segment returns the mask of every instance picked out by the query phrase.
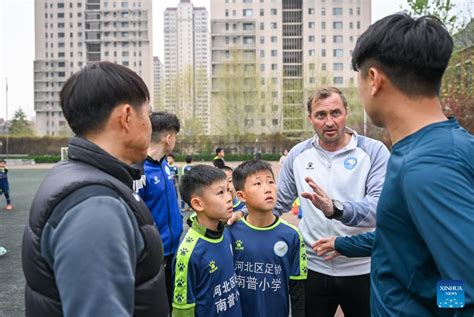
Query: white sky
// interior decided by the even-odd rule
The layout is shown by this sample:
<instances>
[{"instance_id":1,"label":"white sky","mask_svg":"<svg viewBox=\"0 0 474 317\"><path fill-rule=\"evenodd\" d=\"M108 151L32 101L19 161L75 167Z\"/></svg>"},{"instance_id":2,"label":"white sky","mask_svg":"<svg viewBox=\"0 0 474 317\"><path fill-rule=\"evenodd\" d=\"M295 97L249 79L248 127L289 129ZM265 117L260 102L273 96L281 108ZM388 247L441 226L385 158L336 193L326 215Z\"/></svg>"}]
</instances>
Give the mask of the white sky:
<instances>
[{"instance_id":1,"label":"white sky","mask_svg":"<svg viewBox=\"0 0 474 317\"><path fill-rule=\"evenodd\" d=\"M0 118L6 118L6 106L5 79L8 78L8 117L11 118L16 110L21 107L29 117L34 116L33 93L33 79L34 41L34 0L0 0ZM163 63L163 12L168 7L178 6L179 0L153 0L153 55L158 55ZM402 6L406 7L406 0L372 0L372 22L390 14L400 11ZM474 7L474 0L453 0L457 5L455 9L461 16L470 16ZM194 6L203 6L209 10L211 0L191 0Z\"/></svg>"}]
</instances>

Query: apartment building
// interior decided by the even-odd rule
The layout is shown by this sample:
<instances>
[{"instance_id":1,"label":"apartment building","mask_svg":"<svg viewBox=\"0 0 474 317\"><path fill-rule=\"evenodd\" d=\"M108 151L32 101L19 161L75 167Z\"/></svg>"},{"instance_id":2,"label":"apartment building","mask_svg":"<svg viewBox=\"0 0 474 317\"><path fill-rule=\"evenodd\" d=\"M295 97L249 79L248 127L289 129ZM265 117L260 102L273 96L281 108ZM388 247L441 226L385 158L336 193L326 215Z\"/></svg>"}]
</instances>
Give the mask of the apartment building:
<instances>
[{"instance_id":1,"label":"apartment building","mask_svg":"<svg viewBox=\"0 0 474 317\"><path fill-rule=\"evenodd\" d=\"M35 0L35 49L34 72L34 106L36 114L37 132L41 135L65 135L71 134L60 107L59 93L67 78L86 64L98 61L109 61L127 66L137 72L147 84L153 100L153 66L152 43L152 0Z\"/></svg>"},{"instance_id":2,"label":"apartment building","mask_svg":"<svg viewBox=\"0 0 474 317\"><path fill-rule=\"evenodd\" d=\"M355 86L357 74L352 71L350 64L352 51L358 37L371 23L371 0L211 0L211 102L213 114L219 112L229 97L228 85L223 84L230 64L236 75L235 68L244 70L238 74L243 76L243 95L247 94L254 98L240 98L243 115L238 120L242 125L239 130L256 133L280 132L297 137L308 127L306 120L306 99L315 88L322 85L333 85L341 88ZM213 126L213 133L217 133L230 122L221 122Z\"/></svg>"},{"instance_id":3,"label":"apartment building","mask_svg":"<svg viewBox=\"0 0 474 317\"><path fill-rule=\"evenodd\" d=\"M153 93L154 97L154 109L157 110L162 110L164 107L164 100L162 94L162 87L164 72L164 65L160 60L158 56L154 56L153 59L153 65L154 87Z\"/></svg>"},{"instance_id":4,"label":"apartment building","mask_svg":"<svg viewBox=\"0 0 474 317\"><path fill-rule=\"evenodd\" d=\"M202 7L194 7L190 0L181 0L177 7L168 7L164 13L164 35L165 41L164 45L165 59L165 83L164 87L165 101L165 110L176 113L182 122L185 133L190 133L191 126L201 125L200 133L209 134L210 130L209 77L208 63L209 49L208 40L209 36L208 27L208 11Z\"/></svg>"}]
</instances>

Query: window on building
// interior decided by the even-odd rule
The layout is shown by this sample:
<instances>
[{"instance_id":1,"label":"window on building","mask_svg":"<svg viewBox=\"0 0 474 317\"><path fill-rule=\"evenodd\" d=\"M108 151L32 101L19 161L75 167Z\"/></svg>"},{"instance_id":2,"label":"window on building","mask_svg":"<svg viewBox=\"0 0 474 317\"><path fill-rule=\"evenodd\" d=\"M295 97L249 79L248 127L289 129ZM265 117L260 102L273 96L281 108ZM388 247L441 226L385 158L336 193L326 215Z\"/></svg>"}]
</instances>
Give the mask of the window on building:
<instances>
[{"instance_id":1,"label":"window on building","mask_svg":"<svg viewBox=\"0 0 474 317\"><path fill-rule=\"evenodd\" d=\"M342 29L343 27L343 22L341 21L336 21L334 22L333 23L333 29Z\"/></svg>"},{"instance_id":2,"label":"window on building","mask_svg":"<svg viewBox=\"0 0 474 317\"><path fill-rule=\"evenodd\" d=\"M271 29L277 29L277 23L276 22L272 22L271 25Z\"/></svg>"},{"instance_id":3,"label":"window on building","mask_svg":"<svg viewBox=\"0 0 474 317\"><path fill-rule=\"evenodd\" d=\"M277 37L275 36L271 36L271 42L273 43L277 43Z\"/></svg>"},{"instance_id":4,"label":"window on building","mask_svg":"<svg viewBox=\"0 0 474 317\"><path fill-rule=\"evenodd\" d=\"M260 64L260 71L263 72L265 71L265 64Z\"/></svg>"},{"instance_id":5,"label":"window on building","mask_svg":"<svg viewBox=\"0 0 474 317\"><path fill-rule=\"evenodd\" d=\"M277 15L277 9L273 8L269 11L272 12L269 14L273 15Z\"/></svg>"},{"instance_id":6,"label":"window on building","mask_svg":"<svg viewBox=\"0 0 474 317\"><path fill-rule=\"evenodd\" d=\"M338 16L343 15L343 9L341 8L334 8L332 9L333 13L334 16Z\"/></svg>"},{"instance_id":7,"label":"window on building","mask_svg":"<svg viewBox=\"0 0 474 317\"><path fill-rule=\"evenodd\" d=\"M326 43L326 37L327 36L323 35L321 37L321 43Z\"/></svg>"},{"instance_id":8,"label":"window on building","mask_svg":"<svg viewBox=\"0 0 474 317\"><path fill-rule=\"evenodd\" d=\"M309 36L308 39L309 42L315 42L315 36Z\"/></svg>"},{"instance_id":9,"label":"window on building","mask_svg":"<svg viewBox=\"0 0 474 317\"><path fill-rule=\"evenodd\" d=\"M360 7L357 7L356 10L357 15L360 15Z\"/></svg>"},{"instance_id":10,"label":"window on building","mask_svg":"<svg viewBox=\"0 0 474 317\"><path fill-rule=\"evenodd\" d=\"M262 23L264 22L260 23L260 30L264 30L264 23Z\"/></svg>"},{"instance_id":11,"label":"window on building","mask_svg":"<svg viewBox=\"0 0 474 317\"><path fill-rule=\"evenodd\" d=\"M333 52L333 57L343 57L343 50L341 49L334 49Z\"/></svg>"},{"instance_id":12,"label":"window on building","mask_svg":"<svg viewBox=\"0 0 474 317\"><path fill-rule=\"evenodd\" d=\"M261 58L265 57L265 51L264 50L260 50L260 56Z\"/></svg>"},{"instance_id":13,"label":"window on building","mask_svg":"<svg viewBox=\"0 0 474 317\"><path fill-rule=\"evenodd\" d=\"M310 49L308 52L308 55L311 56L315 56L315 50L314 49Z\"/></svg>"},{"instance_id":14,"label":"window on building","mask_svg":"<svg viewBox=\"0 0 474 317\"><path fill-rule=\"evenodd\" d=\"M343 36L341 35L336 35L334 36L333 37L333 43L342 43L343 41Z\"/></svg>"},{"instance_id":15,"label":"window on building","mask_svg":"<svg viewBox=\"0 0 474 317\"><path fill-rule=\"evenodd\" d=\"M321 69L322 71L326 71L327 69L327 64L326 63L322 63L321 65Z\"/></svg>"},{"instance_id":16,"label":"window on building","mask_svg":"<svg viewBox=\"0 0 474 317\"><path fill-rule=\"evenodd\" d=\"M321 29L324 29L322 30L326 29L326 22L324 21L322 22L321 23Z\"/></svg>"},{"instance_id":17,"label":"window on building","mask_svg":"<svg viewBox=\"0 0 474 317\"><path fill-rule=\"evenodd\" d=\"M321 51L321 55L322 57L326 57L326 49L322 49Z\"/></svg>"},{"instance_id":18,"label":"window on building","mask_svg":"<svg viewBox=\"0 0 474 317\"><path fill-rule=\"evenodd\" d=\"M248 17L254 16L253 15L253 10L251 9L243 9L243 16Z\"/></svg>"},{"instance_id":19,"label":"window on building","mask_svg":"<svg viewBox=\"0 0 474 317\"><path fill-rule=\"evenodd\" d=\"M343 77L337 76L335 77L333 77L333 83L337 85L342 85L343 83Z\"/></svg>"},{"instance_id":20,"label":"window on building","mask_svg":"<svg viewBox=\"0 0 474 317\"><path fill-rule=\"evenodd\" d=\"M315 70L315 63L309 63L309 70Z\"/></svg>"},{"instance_id":21,"label":"window on building","mask_svg":"<svg viewBox=\"0 0 474 317\"><path fill-rule=\"evenodd\" d=\"M271 69L273 70L277 70L278 68L278 64L271 64Z\"/></svg>"},{"instance_id":22,"label":"window on building","mask_svg":"<svg viewBox=\"0 0 474 317\"><path fill-rule=\"evenodd\" d=\"M260 9L259 14L261 15L259 16L264 16L264 9Z\"/></svg>"},{"instance_id":23,"label":"window on building","mask_svg":"<svg viewBox=\"0 0 474 317\"><path fill-rule=\"evenodd\" d=\"M272 57L276 57L278 54L277 55L277 50L271 50L271 55Z\"/></svg>"},{"instance_id":24,"label":"window on building","mask_svg":"<svg viewBox=\"0 0 474 317\"><path fill-rule=\"evenodd\" d=\"M308 28L310 29L314 29L315 27L315 22L308 22Z\"/></svg>"},{"instance_id":25,"label":"window on building","mask_svg":"<svg viewBox=\"0 0 474 317\"><path fill-rule=\"evenodd\" d=\"M342 71L343 69L343 63L333 63L333 70L336 71Z\"/></svg>"},{"instance_id":26,"label":"window on building","mask_svg":"<svg viewBox=\"0 0 474 317\"><path fill-rule=\"evenodd\" d=\"M64 3L63 2L59 2L58 4L57 2L57 8L60 9L64 8Z\"/></svg>"},{"instance_id":27,"label":"window on building","mask_svg":"<svg viewBox=\"0 0 474 317\"><path fill-rule=\"evenodd\" d=\"M260 44L264 44L265 43L265 39L264 36L261 36L260 39Z\"/></svg>"},{"instance_id":28,"label":"window on building","mask_svg":"<svg viewBox=\"0 0 474 317\"><path fill-rule=\"evenodd\" d=\"M326 15L326 11L325 7L322 7L321 10L321 15L324 16Z\"/></svg>"},{"instance_id":29,"label":"window on building","mask_svg":"<svg viewBox=\"0 0 474 317\"><path fill-rule=\"evenodd\" d=\"M308 8L308 13L309 15L313 15L315 13L315 9L313 8Z\"/></svg>"}]
</instances>

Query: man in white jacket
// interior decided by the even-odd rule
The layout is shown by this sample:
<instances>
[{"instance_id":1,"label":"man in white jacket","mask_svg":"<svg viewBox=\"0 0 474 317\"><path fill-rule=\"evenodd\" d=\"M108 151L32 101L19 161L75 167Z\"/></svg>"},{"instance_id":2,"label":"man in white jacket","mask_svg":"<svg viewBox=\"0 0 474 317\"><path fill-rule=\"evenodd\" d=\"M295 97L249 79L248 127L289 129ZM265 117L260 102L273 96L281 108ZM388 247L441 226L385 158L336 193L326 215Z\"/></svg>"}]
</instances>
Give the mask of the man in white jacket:
<instances>
[{"instance_id":1,"label":"man in white jacket","mask_svg":"<svg viewBox=\"0 0 474 317\"><path fill-rule=\"evenodd\" d=\"M315 130L315 136L296 145L290 152L280 172L278 183L278 198L275 210L279 213L288 212L294 200L298 197L308 198L301 200L303 218L299 225L306 246L308 258L308 279L306 285L306 316L333 316L340 304L346 317L355 316L359 317L370 316L369 300L370 284L370 258L353 258L339 257L327 263L323 258L317 256L313 246L318 239L325 236L347 236L373 230L375 226L375 210L382 189L389 152L381 142L360 135L345 126L348 110L347 100L340 90L333 87L319 89L309 99L307 104L309 121Z\"/></svg>"}]
</instances>

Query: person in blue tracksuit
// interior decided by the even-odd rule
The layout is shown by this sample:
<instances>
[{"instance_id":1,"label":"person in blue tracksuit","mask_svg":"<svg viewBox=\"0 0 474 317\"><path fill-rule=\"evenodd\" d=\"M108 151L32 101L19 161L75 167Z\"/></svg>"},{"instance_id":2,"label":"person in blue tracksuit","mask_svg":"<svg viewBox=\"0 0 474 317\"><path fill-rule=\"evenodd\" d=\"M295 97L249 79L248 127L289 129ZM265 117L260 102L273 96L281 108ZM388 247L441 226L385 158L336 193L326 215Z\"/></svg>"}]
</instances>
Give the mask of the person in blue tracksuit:
<instances>
[{"instance_id":1,"label":"person in blue tracksuit","mask_svg":"<svg viewBox=\"0 0 474 317\"><path fill-rule=\"evenodd\" d=\"M374 23L360 36L352 55L353 70L359 71L358 78L359 93L366 111L375 125L386 128L393 144L382 192L378 203L376 217L376 233L373 246L371 268L371 311L373 316L474 316L474 275L472 271L474 213L474 137L459 125L455 118L448 119L443 113L439 96L442 77L450 59L453 48L453 40L446 29L438 19L427 16L414 19L406 14L398 13L381 19Z\"/></svg>"},{"instance_id":2,"label":"person in blue tracksuit","mask_svg":"<svg viewBox=\"0 0 474 317\"><path fill-rule=\"evenodd\" d=\"M13 206L11 202L9 184L8 178L7 173L8 175L8 169L6 165L6 161L2 159L0 159L0 197L2 193L5 197L6 201L6 205L5 210L9 210L8 211L13 209Z\"/></svg>"},{"instance_id":3,"label":"person in blue tracksuit","mask_svg":"<svg viewBox=\"0 0 474 317\"><path fill-rule=\"evenodd\" d=\"M166 282L169 304L171 308L172 300L172 261L179 245L179 240L183 230L183 222L181 213L179 208L177 195L173 175L167 161L166 156L171 153L175 145L177 133L180 131L180 123L178 119L174 114L163 112L155 112L150 115L152 127L152 135L147 157L143 164L143 169L145 178L143 186L138 192L150 210L163 241Z\"/></svg>"}]
</instances>

